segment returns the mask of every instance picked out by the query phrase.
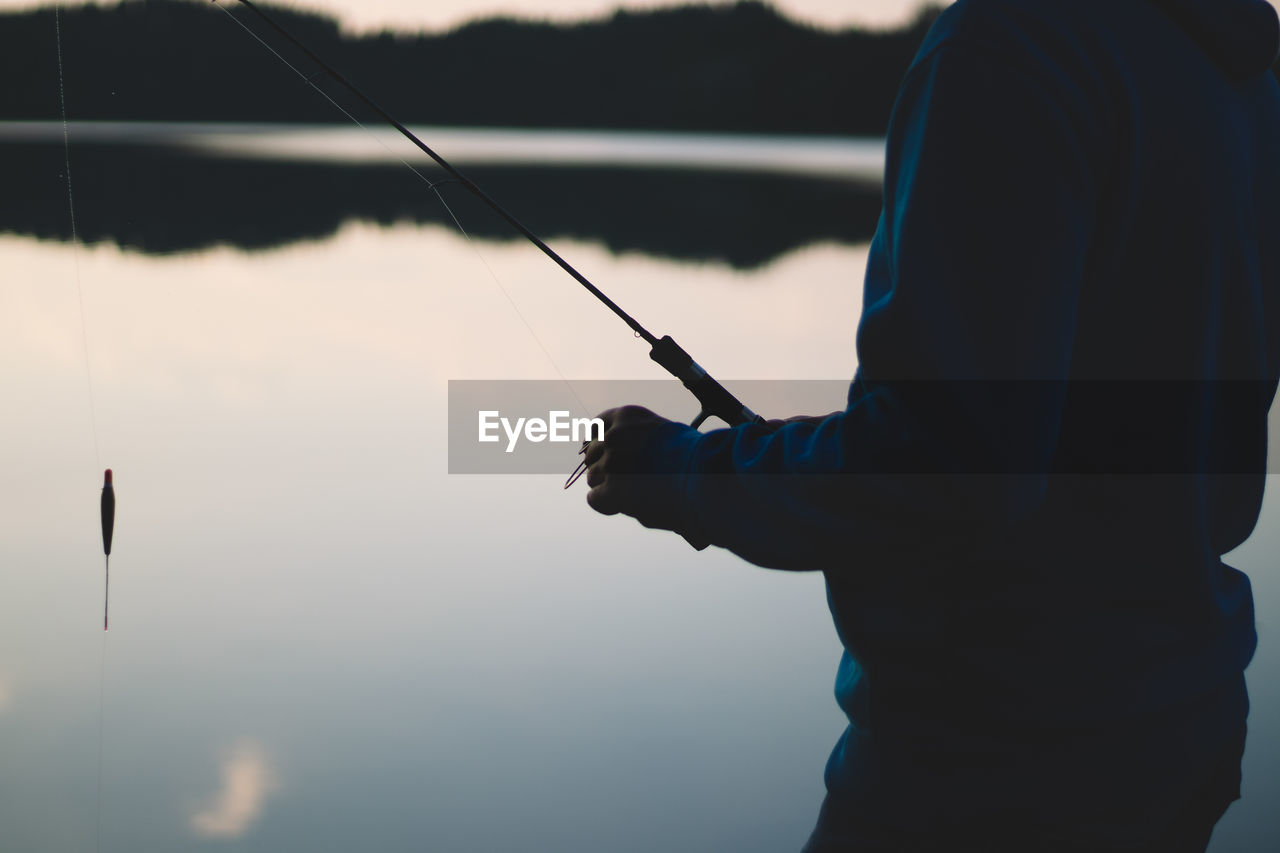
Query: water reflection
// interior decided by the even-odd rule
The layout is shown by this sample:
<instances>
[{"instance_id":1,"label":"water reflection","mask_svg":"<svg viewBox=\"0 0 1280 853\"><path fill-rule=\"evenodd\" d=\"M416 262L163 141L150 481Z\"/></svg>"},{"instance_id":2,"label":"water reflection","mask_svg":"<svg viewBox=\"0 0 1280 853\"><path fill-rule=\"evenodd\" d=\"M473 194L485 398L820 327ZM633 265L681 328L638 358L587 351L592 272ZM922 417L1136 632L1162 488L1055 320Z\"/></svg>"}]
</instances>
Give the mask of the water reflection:
<instances>
[{"instance_id":1,"label":"water reflection","mask_svg":"<svg viewBox=\"0 0 1280 853\"><path fill-rule=\"evenodd\" d=\"M217 791L206 804L192 814L190 822L193 833L198 837L218 839L233 839L244 835L261 815L268 797L280 789L280 784L261 745L246 738L234 745L220 762L219 771L220 783Z\"/></svg>"}]
</instances>

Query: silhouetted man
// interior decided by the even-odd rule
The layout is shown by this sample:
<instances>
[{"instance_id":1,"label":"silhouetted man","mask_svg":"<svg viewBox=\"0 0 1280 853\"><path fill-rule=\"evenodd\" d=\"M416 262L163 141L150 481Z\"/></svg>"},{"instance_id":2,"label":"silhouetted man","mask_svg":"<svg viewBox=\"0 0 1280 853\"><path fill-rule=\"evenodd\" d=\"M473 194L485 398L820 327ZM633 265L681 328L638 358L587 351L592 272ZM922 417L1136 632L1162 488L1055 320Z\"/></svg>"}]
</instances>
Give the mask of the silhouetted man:
<instances>
[{"instance_id":1,"label":"silhouetted man","mask_svg":"<svg viewBox=\"0 0 1280 853\"><path fill-rule=\"evenodd\" d=\"M1242 673L1256 646L1249 580L1219 559L1246 539L1257 521L1265 477L1267 417L1280 369L1280 92L1269 72L1280 38L1275 12L1262 0L960 0L937 20L903 80L889 129L882 218L871 246L857 338L859 365L844 411L822 418L701 433L633 406L606 412L607 433L588 453L591 507L708 540L764 567L822 571L844 653L835 692L850 721L826 768L828 795L807 851L1202 851L1217 820L1238 792L1247 707Z\"/></svg>"}]
</instances>

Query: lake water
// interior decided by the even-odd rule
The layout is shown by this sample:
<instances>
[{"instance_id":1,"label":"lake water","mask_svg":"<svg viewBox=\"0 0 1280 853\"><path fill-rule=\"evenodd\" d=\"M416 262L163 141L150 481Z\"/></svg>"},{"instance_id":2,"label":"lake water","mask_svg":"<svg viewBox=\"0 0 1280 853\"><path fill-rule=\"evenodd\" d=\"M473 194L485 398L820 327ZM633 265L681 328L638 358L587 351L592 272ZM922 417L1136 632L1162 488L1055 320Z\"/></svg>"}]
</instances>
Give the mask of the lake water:
<instances>
[{"instance_id":1,"label":"lake water","mask_svg":"<svg viewBox=\"0 0 1280 853\"><path fill-rule=\"evenodd\" d=\"M72 136L76 215L92 245L70 246L61 148L30 137L0 145L13 189L0 204L0 472L0 848L53 851L109 850L787 851L803 844L822 798L821 769L843 723L830 692L839 651L818 576L771 573L618 518L600 518L557 476L448 475L445 433L449 379L660 379L643 343L536 250L447 195L473 238L463 238L413 176L336 151L343 163L283 161L274 137L222 128L219 154ZM851 376L866 242L862 224L822 222L807 209L856 211L867 203L860 179L846 165L766 166L770 140L727 140L721 169L671 159L683 142L705 157L717 140L650 139L596 140L632 158L577 171L546 157L534 166L490 161L485 185L646 326L674 336L712 373L727 379L830 379ZM1272 805L1280 795L1280 506L1272 488L1256 535L1231 558L1255 580L1261 647L1249 674L1254 703L1244 798L1221 823L1212 851L1253 851L1280 831ZM114 468L118 504L112 567L110 634L100 631L103 571L96 505L104 467Z\"/></svg>"}]
</instances>

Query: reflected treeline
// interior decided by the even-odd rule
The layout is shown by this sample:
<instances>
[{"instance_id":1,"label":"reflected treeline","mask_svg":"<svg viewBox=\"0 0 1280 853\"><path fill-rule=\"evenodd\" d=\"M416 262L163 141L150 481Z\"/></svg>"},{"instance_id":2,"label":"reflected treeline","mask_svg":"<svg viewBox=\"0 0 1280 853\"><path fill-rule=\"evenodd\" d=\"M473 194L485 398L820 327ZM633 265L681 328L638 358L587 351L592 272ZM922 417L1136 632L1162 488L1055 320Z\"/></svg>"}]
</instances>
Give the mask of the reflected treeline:
<instances>
[{"instance_id":1,"label":"reflected treeline","mask_svg":"<svg viewBox=\"0 0 1280 853\"><path fill-rule=\"evenodd\" d=\"M299 162L259 161L199 156L173 148L85 144L72 148L73 185L78 236L87 243L106 241L149 253L185 252L223 244L258 250L330 235L350 220L455 226L431 190L400 166L348 166ZM878 189L851 183L806 177L670 170L477 167L466 172L541 237L550 240L576 239L599 242L616 252L633 251L684 260L721 261L742 269L763 264L791 250L817 241L860 242L870 238L880 210ZM6 145L0 163L0 231L63 240L71 238L62 147L57 145ZM520 239L508 224L455 183L439 189L473 237Z\"/></svg>"},{"instance_id":2,"label":"reflected treeline","mask_svg":"<svg viewBox=\"0 0 1280 853\"><path fill-rule=\"evenodd\" d=\"M406 123L466 126L692 130L749 133L883 135L899 81L936 11L900 32L826 31L794 23L760 2L728 6L697 5L642 12L620 11L607 19L565 24L497 19L476 22L446 33L344 35L331 17L263 5L301 39ZM308 75L318 69L234 1L129 0L117 6L68 8L61 12L61 39L68 116L74 120L297 122L343 122L338 112L222 13L233 12ZM53 10L0 15L0 72L20 85L0 86L0 119L56 119L59 115L59 82ZM323 76L317 79L346 105L352 100Z\"/></svg>"}]
</instances>

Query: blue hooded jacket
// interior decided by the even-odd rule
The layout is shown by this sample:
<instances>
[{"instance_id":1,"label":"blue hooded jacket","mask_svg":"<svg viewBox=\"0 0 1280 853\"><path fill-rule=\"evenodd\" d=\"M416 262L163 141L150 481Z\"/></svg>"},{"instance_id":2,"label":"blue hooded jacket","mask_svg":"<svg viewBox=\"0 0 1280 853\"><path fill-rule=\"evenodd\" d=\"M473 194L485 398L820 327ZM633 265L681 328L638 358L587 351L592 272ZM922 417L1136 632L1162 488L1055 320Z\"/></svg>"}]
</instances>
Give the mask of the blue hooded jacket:
<instances>
[{"instance_id":1,"label":"blue hooded jacket","mask_svg":"<svg viewBox=\"0 0 1280 853\"><path fill-rule=\"evenodd\" d=\"M889 128L882 218L870 249L857 342L859 365L844 411L817 422L699 432L677 424L658 431L647 456L652 469L680 471L683 529L767 568L824 571L835 624L846 652L837 677L837 698L851 722L826 768L830 796L889 825L951 825L1005 811L1050 826L1069 813L1075 825L1117 826L1117 801L1134 833L1168 820L1239 737L1247 704L1238 685L1256 644L1249 580L1221 561L1256 525L1265 480L1268 413L1280 371L1280 89L1269 72L1280 38L1275 12L1262 0L961 0L941 14L904 78Z\"/></svg>"}]
</instances>

